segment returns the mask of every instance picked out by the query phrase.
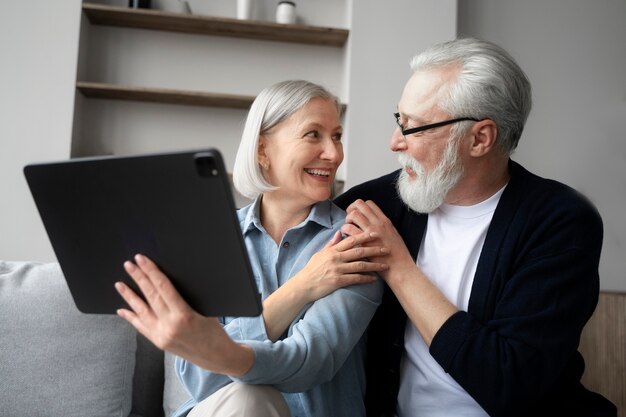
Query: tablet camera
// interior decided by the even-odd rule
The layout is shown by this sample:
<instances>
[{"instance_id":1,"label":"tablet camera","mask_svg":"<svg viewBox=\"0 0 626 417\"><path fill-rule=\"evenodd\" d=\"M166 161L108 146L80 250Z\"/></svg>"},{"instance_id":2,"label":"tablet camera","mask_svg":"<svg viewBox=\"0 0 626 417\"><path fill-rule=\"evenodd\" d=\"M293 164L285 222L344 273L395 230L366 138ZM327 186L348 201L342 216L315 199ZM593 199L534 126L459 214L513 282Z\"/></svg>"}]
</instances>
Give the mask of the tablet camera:
<instances>
[{"instance_id":1,"label":"tablet camera","mask_svg":"<svg viewBox=\"0 0 626 417\"><path fill-rule=\"evenodd\" d=\"M216 161L214 157L210 155L198 155L195 159L197 169L200 176L205 177L215 177L219 175L219 170L218 170Z\"/></svg>"}]
</instances>

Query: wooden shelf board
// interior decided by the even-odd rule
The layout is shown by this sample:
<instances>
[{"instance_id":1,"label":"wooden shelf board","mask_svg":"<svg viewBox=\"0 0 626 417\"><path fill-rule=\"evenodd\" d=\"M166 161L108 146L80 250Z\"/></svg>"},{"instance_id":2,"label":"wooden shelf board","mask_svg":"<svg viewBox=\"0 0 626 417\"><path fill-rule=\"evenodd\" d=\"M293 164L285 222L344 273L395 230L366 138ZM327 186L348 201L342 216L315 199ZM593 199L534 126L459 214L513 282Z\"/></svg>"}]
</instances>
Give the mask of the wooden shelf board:
<instances>
[{"instance_id":1,"label":"wooden shelf board","mask_svg":"<svg viewBox=\"0 0 626 417\"><path fill-rule=\"evenodd\" d=\"M247 20L174 13L148 9L140 9L84 3L82 9L92 24L188 33L275 41L341 47L345 45L349 33L347 29L290 24L286 25L271 22Z\"/></svg>"},{"instance_id":2,"label":"wooden shelf board","mask_svg":"<svg viewBox=\"0 0 626 417\"><path fill-rule=\"evenodd\" d=\"M136 101L210 107L216 107L248 110L256 97L250 96L171 89L141 87L81 81L77 81L76 87L84 96L90 98ZM341 104L341 113L344 114L347 107L345 104Z\"/></svg>"},{"instance_id":3,"label":"wooden shelf board","mask_svg":"<svg viewBox=\"0 0 626 417\"><path fill-rule=\"evenodd\" d=\"M255 97L249 96L202 92L168 89L139 87L79 81L76 85L77 89L86 97L93 98L137 101L174 104L198 106L231 108L236 109L249 109Z\"/></svg>"}]
</instances>

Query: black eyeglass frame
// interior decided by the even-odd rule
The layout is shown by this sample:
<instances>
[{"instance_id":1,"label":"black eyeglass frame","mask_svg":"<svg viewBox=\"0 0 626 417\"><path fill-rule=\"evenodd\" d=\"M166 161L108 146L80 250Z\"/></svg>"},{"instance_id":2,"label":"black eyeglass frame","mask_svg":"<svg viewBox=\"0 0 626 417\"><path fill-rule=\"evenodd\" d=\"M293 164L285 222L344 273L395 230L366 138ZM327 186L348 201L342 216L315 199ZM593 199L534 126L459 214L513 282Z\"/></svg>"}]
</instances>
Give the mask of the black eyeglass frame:
<instances>
[{"instance_id":1,"label":"black eyeglass frame","mask_svg":"<svg viewBox=\"0 0 626 417\"><path fill-rule=\"evenodd\" d=\"M393 113L397 124L400 128L402 135L405 136L420 132L431 129L444 126L455 123L463 121L482 121L479 119L468 117L464 117L452 119L431 124L410 128L405 130L400 121L400 114L397 112Z\"/></svg>"}]
</instances>

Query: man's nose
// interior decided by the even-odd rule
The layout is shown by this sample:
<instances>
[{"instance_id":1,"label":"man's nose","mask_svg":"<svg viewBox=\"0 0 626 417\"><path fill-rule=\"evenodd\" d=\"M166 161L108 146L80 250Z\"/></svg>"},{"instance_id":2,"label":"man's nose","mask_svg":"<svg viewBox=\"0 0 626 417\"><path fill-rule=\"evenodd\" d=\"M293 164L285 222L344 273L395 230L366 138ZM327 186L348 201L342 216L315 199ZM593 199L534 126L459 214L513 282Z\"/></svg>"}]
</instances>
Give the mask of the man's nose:
<instances>
[{"instance_id":1,"label":"man's nose","mask_svg":"<svg viewBox=\"0 0 626 417\"><path fill-rule=\"evenodd\" d=\"M407 148L407 144L405 139L401 132L399 127L394 130L394 131L391 137L389 145L390 149L395 152L405 151Z\"/></svg>"}]
</instances>

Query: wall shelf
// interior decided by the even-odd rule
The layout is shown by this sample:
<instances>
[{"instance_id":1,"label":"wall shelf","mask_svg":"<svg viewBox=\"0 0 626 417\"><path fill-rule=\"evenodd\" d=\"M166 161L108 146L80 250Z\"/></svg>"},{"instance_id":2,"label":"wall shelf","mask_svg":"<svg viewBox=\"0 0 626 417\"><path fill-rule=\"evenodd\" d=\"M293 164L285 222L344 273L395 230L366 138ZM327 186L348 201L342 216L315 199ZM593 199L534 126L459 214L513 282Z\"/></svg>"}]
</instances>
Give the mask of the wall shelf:
<instances>
[{"instance_id":1,"label":"wall shelf","mask_svg":"<svg viewBox=\"0 0 626 417\"><path fill-rule=\"evenodd\" d=\"M75 86L85 97L92 98L147 102L172 104L240 109L249 109L255 97L249 96L215 93L168 89L139 87L101 83L78 81Z\"/></svg>"},{"instance_id":2,"label":"wall shelf","mask_svg":"<svg viewBox=\"0 0 626 417\"><path fill-rule=\"evenodd\" d=\"M290 24L286 25L271 22L246 20L165 12L156 10L111 6L88 3L83 3L83 11L92 24L188 33L274 41L340 47L345 46L350 30L336 28Z\"/></svg>"},{"instance_id":3,"label":"wall shelf","mask_svg":"<svg viewBox=\"0 0 626 417\"><path fill-rule=\"evenodd\" d=\"M86 98L106 99L130 101L136 101L156 103L211 107L238 109L248 110L255 98L254 96L236 95L231 94L215 93L170 89L140 87L81 81L77 81L76 87ZM346 104L341 104L341 112L345 114Z\"/></svg>"}]
</instances>

